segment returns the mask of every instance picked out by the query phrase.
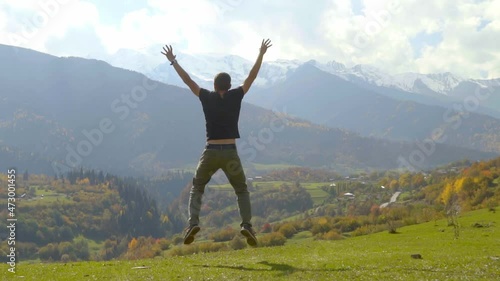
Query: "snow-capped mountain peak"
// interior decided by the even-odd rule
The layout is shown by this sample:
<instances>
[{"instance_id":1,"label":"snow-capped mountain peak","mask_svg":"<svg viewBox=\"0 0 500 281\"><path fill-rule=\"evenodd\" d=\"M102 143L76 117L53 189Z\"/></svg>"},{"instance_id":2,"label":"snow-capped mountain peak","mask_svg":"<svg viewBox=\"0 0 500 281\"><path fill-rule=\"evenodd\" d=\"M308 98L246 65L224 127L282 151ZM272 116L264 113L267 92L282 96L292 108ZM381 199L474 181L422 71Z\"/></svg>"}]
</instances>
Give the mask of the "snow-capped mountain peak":
<instances>
[{"instance_id":1,"label":"snow-capped mountain peak","mask_svg":"<svg viewBox=\"0 0 500 281\"><path fill-rule=\"evenodd\" d=\"M437 93L444 94L446 95L462 82L466 80L454 74L448 73L429 74L409 73L405 73L394 76L394 86L410 92L418 92L418 90L415 83L418 82L422 83L428 88Z\"/></svg>"},{"instance_id":2,"label":"snow-capped mountain peak","mask_svg":"<svg viewBox=\"0 0 500 281\"><path fill-rule=\"evenodd\" d=\"M391 85L391 81L393 80L392 76L386 73L375 67L368 65L355 65L351 70L351 74L356 76L370 83L380 86L386 86Z\"/></svg>"},{"instance_id":3,"label":"snow-capped mountain peak","mask_svg":"<svg viewBox=\"0 0 500 281\"><path fill-rule=\"evenodd\" d=\"M440 94L449 95L462 81L468 81L479 84L476 80L466 79L448 72L432 74L406 73L391 75L373 66L360 64L352 67L347 67L342 63L335 61L320 62L316 60L307 61L279 59L274 61L265 61L254 84L261 87L268 87L286 79L290 73L303 64L309 64L319 69L356 84L362 81L369 84L384 87L394 88L413 93L427 94L431 91ZM213 88L213 77L220 72L226 72L230 74L234 85L242 83L247 76L254 62L236 55L223 55L214 53L192 54L177 52L177 60L191 76L204 87ZM106 61L112 65L140 72L154 79L167 83L184 87L185 86L175 73L173 69L165 59L150 50L143 52L132 50L122 49L105 58L98 58Z\"/></svg>"},{"instance_id":4,"label":"snow-capped mountain peak","mask_svg":"<svg viewBox=\"0 0 500 281\"><path fill-rule=\"evenodd\" d=\"M333 61L330 61L326 62L325 66L329 69L335 70L338 71L346 71L346 66L344 64L331 60Z\"/></svg>"}]
</instances>

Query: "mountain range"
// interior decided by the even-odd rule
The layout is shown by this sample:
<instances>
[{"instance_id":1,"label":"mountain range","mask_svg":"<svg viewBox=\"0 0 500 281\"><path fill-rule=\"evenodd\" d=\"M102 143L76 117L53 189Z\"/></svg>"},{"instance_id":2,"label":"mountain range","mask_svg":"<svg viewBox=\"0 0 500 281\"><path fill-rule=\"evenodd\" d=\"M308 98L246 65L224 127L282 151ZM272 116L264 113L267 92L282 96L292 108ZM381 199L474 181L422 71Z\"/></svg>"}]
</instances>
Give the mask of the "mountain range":
<instances>
[{"instance_id":1,"label":"mountain range","mask_svg":"<svg viewBox=\"0 0 500 281\"><path fill-rule=\"evenodd\" d=\"M195 96L186 89L153 80L140 73L115 67L103 61L71 57L57 57L22 48L0 45L0 80L2 89L0 93L0 152L2 169L14 163L33 172L41 171L57 173L80 166L100 169L124 175L157 175L171 169L194 168L205 141L204 121L200 103ZM333 168L343 172L359 169L369 170L398 168L404 164L402 160L412 162L416 152L425 153L424 158L416 162L418 168L427 168L467 158L473 160L495 157L496 150L457 147L449 144L433 143L429 154L429 143L391 140L367 137L348 130L313 123L306 119L289 115L289 106L284 104L277 107L281 111L271 110L244 102L240 118L240 129L242 138L238 141L240 156L252 174L252 163L290 165ZM304 75L312 67L307 64L290 71L290 75ZM284 80L261 90L286 85ZM249 91L249 97L259 95L259 89ZM330 75L326 72L318 70L321 74Z\"/></svg>"},{"instance_id":2,"label":"mountain range","mask_svg":"<svg viewBox=\"0 0 500 281\"><path fill-rule=\"evenodd\" d=\"M481 100L477 111L500 118L500 79L493 79L487 80L463 78L450 72L429 74L411 73L389 74L379 69L369 65L357 65L350 67L335 61L319 62L315 60L305 61L280 59L275 61L264 61L254 85L260 88L268 88L284 81L301 66L307 64L341 79L377 92L389 95L394 98L402 98L433 105L445 106L451 104L463 102L467 98L473 97L476 90L488 93L487 98ZM209 89L213 88L213 78L216 73L224 71L230 73L233 79L233 85L239 85L246 77L254 62L236 55L200 54L193 55L180 52L177 57L180 63L200 85ZM122 49L112 55L98 58L108 62L112 65L140 72L153 79L181 87L185 87L165 58L153 51L140 52L134 50Z\"/></svg>"},{"instance_id":3,"label":"mountain range","mask_svg":"<svg viewBox=\"0 0 500 281\"><path fill-rule=\"evenodd\" d=\"M466 148L500 153L500 120L488 115L466 111L466 102L461 108L430 105L412 100L397 99L389 95L371 90L327 73L309 64L305 64L299 67L283 82L269 88L260 90L249 98L249 102L268 108L280 106L286 106L288 113L329 127L338 127L354 131L362 135L396 140L419 141L429 140Z\"/></svg>"},{"instance_id":4,"label":"mountain range","mask_svg":"<svg viewBox=\"0 0 500 281\"><path fill-rule=\"evenodd\" d=\"M410 73L391 75L369 65L359 65L348 67L341 63L333 61L322 63L314 60L303 62L296 60L278 60L263 63L261 70L255 84L254 93L247 98L248 102L269 109L286 108L288 114L330 127L347 129L365 136L410 141L441 138L445 143L467 148L500 153L500 127L498 121L500 117L500 79L483 80L462 78L451 73L426 74ZM213 54L195 55L179 53L178 58L182 65L202 87L212 88L214 74L224 70L233 76L233 85L239 85L246 77L253 63L241 57L233 55L226 56ZM139 71L152 78L166 83L185 87L171 66L160 56L154 56L130 50L123 50L108 58L109 63L117 62L119 66ZM124 55L129 59L121 59Z\"/></svg>"}]
</instances>

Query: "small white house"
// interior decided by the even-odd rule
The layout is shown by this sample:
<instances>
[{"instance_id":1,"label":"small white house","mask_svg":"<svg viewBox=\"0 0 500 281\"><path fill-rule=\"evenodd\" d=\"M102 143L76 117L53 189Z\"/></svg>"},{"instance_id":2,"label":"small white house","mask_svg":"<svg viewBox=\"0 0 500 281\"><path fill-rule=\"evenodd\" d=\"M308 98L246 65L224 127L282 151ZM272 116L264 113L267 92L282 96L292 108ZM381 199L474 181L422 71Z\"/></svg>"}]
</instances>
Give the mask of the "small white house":
<instances>
[{"instance_id":1,"label":"small white house","mask_svg":"<svg viewBox=\"0 0 500 281\"><path fill-rule=\"evenodd\" d=\"M356 196L352 193L344 193L344 197L348 199L354 199L355 197Z\"/></svg>"}]
</instances>

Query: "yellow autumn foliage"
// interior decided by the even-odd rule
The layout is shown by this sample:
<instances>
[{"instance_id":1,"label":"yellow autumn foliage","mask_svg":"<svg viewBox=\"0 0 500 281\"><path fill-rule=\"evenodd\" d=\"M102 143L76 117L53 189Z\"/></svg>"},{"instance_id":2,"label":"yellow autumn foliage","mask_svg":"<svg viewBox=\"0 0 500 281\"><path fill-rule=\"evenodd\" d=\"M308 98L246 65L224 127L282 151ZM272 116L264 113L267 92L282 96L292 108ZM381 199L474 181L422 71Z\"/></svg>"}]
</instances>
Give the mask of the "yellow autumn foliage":
<instances>
[{"instance_id":1,"label":"yellow autumn foliage","mask_svg":"<svg viewBox=\"0 0 500 281\"><path fill-rule=\"evenodd\" d=\"M132 238L130 242L128 244L128 249L131 250L135 249L137 246L138 242L136 238L134 238L136 237Z\"/></svg>"},{"instance_id":2,"label":"yellow autumn foliage","mask_svg":"<svg viewBox=\"0 0 500 281\"><path fill-rule=\"evenodd\" d=\"M442 203L443 203L447 204L450 200L454 194L456 194L454 186L455 185L449 182L447 182L440 197Z\"/></svg>"}]
</instances>

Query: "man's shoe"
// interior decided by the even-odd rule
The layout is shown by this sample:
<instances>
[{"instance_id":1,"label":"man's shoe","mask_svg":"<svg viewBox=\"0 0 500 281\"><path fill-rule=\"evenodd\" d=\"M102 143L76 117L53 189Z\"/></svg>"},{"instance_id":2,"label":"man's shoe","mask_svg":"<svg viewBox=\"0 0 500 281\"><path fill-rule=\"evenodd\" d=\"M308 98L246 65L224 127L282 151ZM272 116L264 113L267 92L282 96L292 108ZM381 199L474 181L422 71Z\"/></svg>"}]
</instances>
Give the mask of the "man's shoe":
<instances>
[{"instance_id":1,"label":"man's shoe","mask_svg":"<svg viewBox=\"0 0 500 281\"><path fill-rule=\"evenodd\" d=\"M187 228L186 231L184 238L184 244L186 245L190 244L194 241L195 235L199 232L200 228L198 225L192 225Z\"/></svg>"},{"instance_id":2,"label":"man's shoe","mask_svg":"<svg viewBox=\"0 0 500 281\"><path fill-rule=\"evenodd\" d=\"M243 225L241 228L241 229L240 233L245 236L247 240L247 244L251 246L257 246L257 239L255 235L255 233L251 226L247 225Z\"/></svg>"}]
</instances>

